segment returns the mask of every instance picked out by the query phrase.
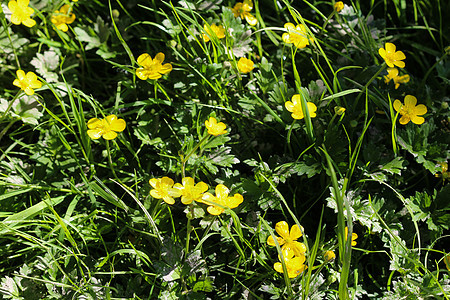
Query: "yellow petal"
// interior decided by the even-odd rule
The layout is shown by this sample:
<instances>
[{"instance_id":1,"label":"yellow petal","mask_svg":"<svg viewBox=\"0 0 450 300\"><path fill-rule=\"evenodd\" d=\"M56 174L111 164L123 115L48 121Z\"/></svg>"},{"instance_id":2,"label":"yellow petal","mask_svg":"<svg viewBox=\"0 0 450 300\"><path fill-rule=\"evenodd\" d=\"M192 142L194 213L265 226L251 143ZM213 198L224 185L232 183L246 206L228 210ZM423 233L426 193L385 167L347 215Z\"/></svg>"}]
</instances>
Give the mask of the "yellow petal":
<instances>
[{"instance_id":1,"label":"yellow petal","mask_svg":"<svg viewBox=\"0 0 450 300\"><path fill-rule=\"evenodd\" d=\"M275 227L276 232L285 240L289 239L290 238L289 231L289 227L288 223L284 221L281 221L277 223Z\"/></svg>"},{"instance_id":2,"label":"yellow petal","mask_svg":"<svg viewBox=\"0 0 450 300\"><path fill-rule=\"evenodd\" d=\"M298 225L296 224L294 225L293 225L290 231L290 238L293 240L295 240L301 237L302 236L302 232Z\"/></svg>"},{"instance_id":3,"label":"yellow petal","mask_svg":"<svg viewBox=\"0 0 450 300\"><path fill-rule=\"evenodd\" d=\"M214 197L211 193L207 192L203 194L202 198L202 202L206 204L212 204L217 201L216 197Z\"/></svg>"},{"instance_id":4,"label":"yellow petal","mask_svg":"<svg viewBox=\"0 0 450 300\"><path fill-rule=\"evenodd\" d=\"M140 65L144 67L148 66L152 63L152 59L150 55L146 53L145 53L143 54L142 54L138 57L137 62Z\"/></svg>"},{"instance_id":5,"label":"yellow petal","mask_svg":"<svg viewBox=\"0 0 450 300\"><path fill-rule=\"evenodd\" d=\"M401 51L397 51L394 56L395 60L402 60L406 59L406 55Z\"/></svg>"},{"instance_id":6,"label":"yellow petal","mask_svg":"<svg viewBox=\"0 0 450 300\"><path fill-rule=\"evenodd\" d=\"M427 107L425 105L421 104L420 104L415 107L414 112L417 115L422 115L427 113Z\"/></svg>"},{"instance_id":7,"label":"yellow petal","mask_svg":"<svg viewBox=\"0 0 450 300\"><path fill-rule=\"evenodd\" d=\"M16 10L18 6L17 2L13 0L14 1L9 1L8 6L9 10L14 14L14 13Z\"/></svg>"},{"instance_id":8,"label":"yellow petal","mask_svg":"<svg viewBox=\"0 0 450 300\"><path fill-rule=\"evenodd\" d=\"M117 133L114 131L110 130L103 134L103 138L106 140L111 140L116 138L117 137Z\"/></svg>"},{"instance_id":9,"label":"yellow petal","mask_svg":"<svg viewBox=\"0 0 450 300\"><path fill-rule=\"evenodd\" d=\"M18 70L17 69L16 74L19 80L23 80L25 77L26 76L24 71L22 70Z\"/></svg>"},{"instance_id":10,"label":"yellow petal","mask_svg":"<svg viewBox=\"0 0 450 300\"><path fill-rule=\"evenodd\" d=\"M395 61L392 63L400 68L404 68L405 67L405 63L402 61Z\"/></svg>"},{"instance_id":11,"label":"yellow petal","mask_svg":"<svg viewBox=\"0 0 450 300\"><path fill-rule=\"evenodd\" d=\"M227 200L227 206L230 208L234 208L239 206L243 201L243 196L237 193L232 197L228 197Z\"/></svg>"},{"instance_id":12,"label":"yellow petal","mask_svg":"<svg viewBox=\"0 0 450 300\"><path fill-rule=\"evenodd\" d=\"M163 60L164 62L165 56L163 53L159 52L160 53L157 53L154 59L154 61L157 61L162 64Z\"/></svg>"},{"instance_id":13,"label":"yellow petal","mask_svg":"<svg viewBox=\"0 0 450 300\"><path fill-rule=\"evenodd\" d=\"M300 94L296 94L292 96L291 100L294 105L294 106L301 105L301 98Z\"/></svg>"},{"instance_id":14,"label":"yellow petal","mask_svg":"<svg viewBox=\"0 0 450 300\"><path fill-rule=\"evenodd\" d=\"M385 48L387 53L394 53L396 50L396 46L394 44L390 43L385 43Z\"/></svg>"},{"instance_id":15,"label":"yellow petal","mask_svg":"<svg viewBox=\"0 0 450 300\"><path fill-rule=\"evenodd\" d=\"M420 125L424 123L425 119L423 117L415 116L417 115L411 117L411 121L415 124Z\"/></svg>"},{"instance_id":16,"label":"yellow petal","mask_svg":"<svg viewBox=\"0 0 450 300\"><path fill-rule=\"evenodd\" d=\"M167 185L171 187L175 184L174 183L173 179L170 178L166 176L165 176L161 178L161 184Z\"/></svg>"},{"instance_id":17,"label":"yellow petal","mask_svg":"<svg viewBox=\"0 0 450 300\"><path fill-rule=\"evenodd\" d=\"M99 139L102 135L102 130L100 129L91 129L87 131L88 136L92 139Z\"/></svg>"},{"instance_id":18,"label":"yellow petal","mask_svg":"<svg viewBox=\"0 0 450 300\"><path fill-rule=\"evenodd\" d=\"M386 50L384 48L380 48L379 51L378 50L380 56L384 59L386 56Z\"/></svg>"},{"instance_id":19,"label":"yellow petal","mask_svg":"<svg viewBox=\"0 0 450 300\"><path fill-rule=\"evenodd\" d=\"M249 25L254 26L258 23L258 22L257 18L252 15L253 14L247 13L245 14L245 18Z\"/></svg>"},{"instance_id":20,"label":"yellow petal","mask_svg":"<svg viewBox=\"0 0 450 300\"><path fill-rule=\"evenodd\" d=\"M286 109L290 112L293 112L294 110L294 105L291 101L287 101L285 104Z\"/></svg>"},{"instance_id":21,"label":"yellow petal","mask_svg":"<svg viewBox=\"0 0 450 300\"><path fill-rule=\"evenodd\" d=\"M311 102L307 102L307 107L311 118L316 117L316 112L317 108L315 104Z\"/></svg>"},{"instance_id":22,"label":"yellow petal","mask_svg":"<svg viewBox=\"0 0 450 300\"><path fill-rule=\"evenodd\" d=\"M221 215L219 214L223 213L224 209L220 207L216 206L209 206L207 209L208 212L212 215Z\"/></svg>"},{"instance_id":23,"label":"yellow petal","mask_svg":"<svg viewBox=\"0 0 450 300\"><path fill-rule=\"evenodd\" d=\"M158 191L160 190L154 189L150 191L150 194L153 198L160 199L162 198L161 193Z\"/></svg>"},{"instance_id":24,"label":"yellow petal","mask_svg":"<svg viewBox=\"0 0 450 300\"><path fill-rule=\"evenodd\" d=\"M396 99L393 104L394 109L398 112L399 111L400 111L403 104L397 99Z\"/></svg>"},{"instance_id":25,"label":"yellow petal","mask_svg":"<svg viewBox=\"0 0 450 300\"><path fill-rule=\"evenodd\" d=\"M288 44L291 43L292 43L290 38L290 34L288 33L283 33L282 38L283 41Z\"/></svg>"},{"instance_id":26,"label":"yellow petal","mask_svg":"<svg viewBox=\"0 0 450 300\"><path fill-rule=\"evenodd\" d=\"M407 108L411 108L415 107L415 106L417 103L417 98L411 95L407 95L404 100L405 104L405 105Z\"/></svg>"},{"instance_id":27,"label":"yellow petal","mask_svg":"<svg viewBox=\"0 0 450 300\"><path fill-rule=\"evenodd\" d=\"M159 73L151 73L150 75L149 73L148 79L149 79L155 80L160 78L163 76Z\"/></svg>"},{"instance_id":28,"label":"yellow petal","mask_svg":"<svg viewBox=\"0 0 450 300\"><path fill-rule=\"evenodd\" d=\"M163 197L163 199L167 204L172 205L176 202L175 201L172 197L166 196L167 197Z\"/></svg>"},{"instance_id":29,"label":"yellow petal","mask_svg":"<svg viewBox=\"0 0 450 300\"><path fill-rule=\"evenodd\" d=\"M147 72L144 68L140 67L142 68L137 68L136 71L136 75L139 79L144 80L146 80L148 77Z\"/></svg>"},{"instance_id":30,"label":"yellow petal","mask_svg":"<svg viewBox=\"0 0 450 300\"><path fill-rule=\"evenodd\" d=\"M94 129L100 127L101 127L101 123L103 122L97 118L93 118L88 121L87 125L89 129Z\"/></svg>"},{"instance_id":31,"label":"yellow petal","mask_svg":"<svg viewBox=\"0 0 450 300\"><path fill-rule=\"evenodd\" d=\"M281 263L279 262L278 262L274 264L274 268L277 272L282 273L283 273L283 268Z\"/></svg>"},{"instance_id":32,"label":"yellow petal","mask_svg":"<svg viewBox=\"0 0 450 300\"><path fill-rule=\"evenodd\" d=\"M195 187L199 193L203 193L207 191L208 190L208 186L207 184L203 182L200 182L196 184Z\"/></svg>"},{"instance_id":33,"label":"yellow petal","mask_svg":"<svg viewBox=\"0 0 450 300\"><path fill-rule=\"evenodd\" d=\"M267 244L271 246L276 246L275 241L272 236L269 236L267 240ZM281 238L280 237L276 237L277 240L279 245L281 246L283 245L285 241Z\"/></svg>"},{"instance_id":34,"label":"yellow petal","mask_svg":"<svg viewBox=\"0 0 450 300\"><path fill-rule=\"evenodd\" d=\"M167 63L163 65L162 66L159 72L162 74L165 74L171 71L172 71L172 65L169 63Z\"/></svg>"},{"instance_id":35,"label":"yellow petal","mask_svg":"<svg viewBox=\"0 0 450 300\"><path fill-rule=\"evenodd\" d=\"M150 185L154 188L156 188L159 181L159 179L155 178L153 178L149 180Z\"/></svg>"},{"instance_id":36,"label":"yellow petal","mask_svg":"<svg viewBox=\"0 0 450 300\"><path fill-rule=\"evenodd\" d=\"M34 26L35 24L36 26L36 21L30 18L27 19L22 22L25 26L26 26L30 28Z\"/></svg>"},{"instance_id":37,"label":"yellow petal","mask_svg":"<svg viewBox=\"0 0 450 300\"><path fill-rule=\"evenodd\" d=\"M34 90L30 87L26 87L24 90L24 92L28 95L32 95L34 94Z\"/></svg>"},{"instance_id":38,"label":"yellow petal","mask_svg":"<svg viewBox=\"0 0 450 300\"><path fill-rule=\"evenodd\" d=\"M400 121L399 119L400 124L405 125L410 121L410 116L408 115L403 115L400 119Z\"/></svg>"},{"instance_id":39,"label":"yellow petal","mask_svg":"<svg viewBox=\"0 0 450 300\"><path fill-rule=\"evenodd\" d=\"M217 199L218 198L225 198L227 197L229 193L229 189L224 185L222 184L218 184L220 185L217 185L215 190Z\"/></svg>"},{"instance_id":40,"label":"yellow petal","mask_svg":"<svg viewBox=\"0 0 450 300\"><path fill-rule=\"evenodd\" d=\"M116 119L110 123L110 129L117 132L121 132L126 128L126 124L125 120L121 119Z\"/></svg>"}]
</instances>

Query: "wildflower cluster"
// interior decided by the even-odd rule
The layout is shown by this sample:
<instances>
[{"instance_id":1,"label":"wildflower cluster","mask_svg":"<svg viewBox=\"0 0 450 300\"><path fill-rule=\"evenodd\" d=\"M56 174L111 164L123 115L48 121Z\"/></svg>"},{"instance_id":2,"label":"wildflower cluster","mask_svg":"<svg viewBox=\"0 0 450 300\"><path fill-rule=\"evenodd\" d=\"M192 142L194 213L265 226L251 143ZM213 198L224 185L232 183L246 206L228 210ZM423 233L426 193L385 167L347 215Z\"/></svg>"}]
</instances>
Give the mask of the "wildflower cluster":
<instances>
[{"instance_id":1,"label":"wildflower cluster","mask_svg":"<svg viewBox=\"0 0 450 300\"><path fill-rule=\"evenodd\" d=\"M195 183L194 179L190 177L183 177L181 183L175 183L170 177L164 177L160 178L153 178L149 180L150 185L154 188L150 191L150 195L155 198L164 200L168 204L173 205L175 202L175 198L181 197L181 202L187 206L193 202L202 203L208 205L207 210L211 215L221 215L228 207L229 209L238 207L243 201L243 196L237 192L233 196L229 196L230 190L225 185L221 184L217 185L215 189L215 195L208 192L208 185L202 181Z\"/></svg>"},{"instance_id":2,"label":"wildflower cluster","mask_svg":"<svg viewBox=\"0 0 450 300\"><path fill-rule=\"evenodd\" d=\"M385 62L388 67L388 74L384 76L385 83L389 83L392 79L396 89L402 84L410 82L410 77L408 74L399 76L399 70L394 67L404 68L405 64L404 59L406 59L406 55L401 51L396 51L396 46L392 43L385 43L385 48L380 48L378 52ZM400 100L396 99L393 104L394 109L401 115L400 124L405 125L411 121L415 124L419 125L424 123L425 119L419 116L427 113L427 109L425 105L421 104L417 105L417 98L411 95L406 95L404 99L404 104L402 104Z\"/></svg>"},{"instance_id":3,"label":"wildflower cluster","mask_svg":"<svg viewBox=\"0 0 450 300\"><path fill-rule=\"evenodd\" d=\"M266 243L271 246L276 246L276 243L281 247L281 252L282 256L279 256L279 259L284 261L288 274L289 278L294 278L301 274L307 267L304 263L306 259L305 254L307 249L304 243L296 241L303 235L302 230L297 224L292 226L290 232L288 223L284 221L279 221L275 227L275 231L281 236L277 237L275 242L274 236L269 236ZM278 272L283 273L283 268L281 262L274 263L274 269Z\"/></svg>"}]
</instances>

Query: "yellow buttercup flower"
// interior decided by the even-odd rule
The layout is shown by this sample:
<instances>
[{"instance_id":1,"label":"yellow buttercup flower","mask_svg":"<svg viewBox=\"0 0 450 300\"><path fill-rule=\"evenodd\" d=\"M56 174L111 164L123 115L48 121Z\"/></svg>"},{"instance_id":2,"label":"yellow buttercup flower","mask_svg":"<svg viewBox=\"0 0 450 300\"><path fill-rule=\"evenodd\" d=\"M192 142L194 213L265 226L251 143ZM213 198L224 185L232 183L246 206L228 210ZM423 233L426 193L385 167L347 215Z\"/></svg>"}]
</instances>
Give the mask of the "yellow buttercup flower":
<instances>
[{"instance_id":1,"label":"yellow buttercup flower","mask_svg":"<svg viewBox=\"0 0 450 300\"><path fill-rule=\"evenodd\" d=\"M287 101L285 104L286 109L289 111L294 119L303 119L304 115L301 104L301 98L300 94L296 94L290 99L293 101ZM315 104L311 102L307 102L307 106L310 117L312 118L316 117L316 112L317 108Z\"/></svg>"},{"instance_id":2,"label":"yellow buttercup flower","mask_svg":"<svg viewBox=\"0 0 450 300\"><path fill-rule=\"evenodd\" d=\"M206 42L210 41L211 37L215 36L219 39L223 39L225 36L225 28L221 25L216 26L218 25L213 24L210 26L209 27L206 23L203 27L205 33L203 33L203 40Z\"/></svg>"},{"instance_id":3,"label":"yellow buttercup flower","mask_svg":"<svg viewBox=\"0 0 450 300\"><path fill-rule=\"evenodd\" d=\"M209 205L207 211L212 215L219 215L224 212L225 208L235 208L239 206L243 201L243 196L237 193L230 197L228 196L230 191L224 184L220 184L216 186L215 191L216 196L215 196L208 192L204 193L202 199L204 203Z\"/></svg>"},{"instance_id":4,"label":"yellow buttercup flower","mask_svg":"<svg viewBox=\"0 0 450 300\"><path fill-rule=\"evenodd\" d=\"M380 56L384 59L386 63L389 67L394 68L394 66L396 66L400 68L404 68L406 64L402 61L406 58L405 54L401 51L396 51L396 46L392 43L385 43L385 48L380 48L379 51Z\"/></svg>"},{"instance_id":5,"label":"yellow buttercup flower","mask_svg":"<svg viewBox=\"0 0 450 300\"><path fill-rule=\"evenodd\" d=\"M400 76L398 76L399 72L397 68L388 68L387 70L388 74L384 76L385 82L387 84L392 80L393 80L395 85L395 89L396 89L402 84L406 83L410 81L410 77L408 74Z\"/></svg>"},{"instance_id":6,"label":"yellow buttercup flower","mask_svg":"<svg viewBox=\"0 0 450 300\"><path fill-rule=\"evenodd\" d=\"M24 24L24 25L28 27L32 27L36 24L35 20L31 19L31 15L35 12L32 8L28 7L29 3L29 0L12 0L8 2L8 7L12 14L11 17L11 22L16 25Z\"/></svg>"},{"instance_id":7,"label":"yellow buttercup flower","mask_svg":"<svg viewBox=\"0 0 450 300\"><path fill-rule=\"evenodd\" d=\"M356 246L357 242L355 241L358 237L359 236L355 233L352 233L351 242L351 246ZM348 231L348 227L345 227L345 239L347 242Z\"/></svg>"},{"instance_id":8,"label":"yellow buttercup flower","mask_svg":"<svg viewBox=\"0 0 450 300\"><path fill-rule=\"evenodd\" d=\"M296 256L302 256L306 251L306 246L302 243L301 243L296 240L302 236L302 232L297 224L293 225L289 232L289 227L288 223L284 221L281 221L276 224L275 228L276 232L282 237L276 237L279 245L282 246L281 250L292 254ZM271 246L276 246L275 242L272 236L269 236L267 240L267 244Z\"/></svg>"},{"instance_id":9,"label":"yellow buttercup flower","mask_svg":"<svg viewBox=\"0 0 450 300\"><path fill-rule=\"evenodd\" d=\"M208 131L208 134L216 136L227 133L226 129L226 125L222 122L217 122L217 121L214 117L210 117L208 121L207 119L205 122L205 125Z\"/></svg>"},{"instance_id":10,"label":"yellow buttercup flower","mask_svg":"<svg viewBox=\"0 0 450 300\"><path fill-rule=\"evenodd\" d=\"M235 4L234 8L232 8L232 12L233 12L235 17L239 17L243 20L244 18L251 26L255 26L258 22L258 20L249 12L253 9L253 4L251 0L244 0L244 2L239 2Z\"/></svg>"},{"instance_id":11,"label":"yellow buttercup flower","mask_svg":"<svg viewBox=\"0 0 450 300\"><path fill-rule=\"evenodd\" d=\"M301 274L307 267L304 263L306 259L305 255L295 256L294 258L292 252L287 251L283 251L283 257L288 275L289 278L294 278ZM274 264L274 268L277 272L282 273L283 273L283 269L282 264L281 262L278 262Z\"/></svg>"},{"instance_id":12,"label":"yellow buttercup flower","mask_svg":"<svg viewBox=\"0 0 450 300\"><path fill-rule=\"evenodd\" d=\"M325 262L328 262L334 259L335 259L336 255L335 255L334 251L328 250L330 251L326 251L324 255L324 258Z\"/></svg>"},{"instance_id":13,"label":"yellow buttercup flower","mask_svg":"<svg viewBox=\"0 0 450 300\"><path fill-rule=\"evenodd\" d=\"M339 1L334 4L334 9L336 12L340 12L344 7L344 3L341 1Z\"/></svg>"},{"instance_id":14,"label":"yellow buttercup flower","mask_svg":"<svg viewBox=\"0 0 450 300\"><path fill-rule=\"evenodd\" d=\"M449 272L450 270L450 254L447 254L444 258L444 262Z\"/></svg>"},{"instance_id":15,"label":"yellow buttercup flower","mask_svg":"<svg viewBox=\"0 0 450 300\"><path fill-rule=\"evenodd\" d=\"M239 71L243 73L247 73L251 72L254 68L254 62L251 60L244 57L243 57L239 59L238 63L238 67Z\"/></svg>"},{"instance_id":16,"label":"yellow buttercup flower","mask_svg":"<svg viewBox=\"0 0 450 300\"><path fill-rule=\"evenodd\" d=\"M102 137L106 140L111 140L117 137L117 132L122 132L126 127L126 123L123 119L119 119L114 115L110 115L103 119L93 118L88 121L87 125L89 129L87 132L88 136L93 139L98 139Z\"/></svg>"},{"instance_id":17,"label":"yellow buttercup flower","mask_svg":"<svg viewBox=\"0 0 450 300\"><path fill-rule=\"evenodd\" d=\"M137 62L141 67L136 69L136 76L142 80L151 79L157 79L161 78L163 74L169 73L172 69L172 65L170 63L162 64L165 58L164 54L160 52L159 54L158 52L153 60L150 55L146 53L142 54L138 57Z\"/></svg>"},{"instance_id":18,"label":"yellow buttercup flower","mask_svg":"<svg viewBox=\"0 0 450 300\"><path fill-rule=\"evenodd\" d=\"M163 199L166 203L171 205L175 203L175 202L174 198L182 196L181 195L181 191L178 189L173 188L174 182L171 178L167 177L163 177L161 178L153 178L149 180L150 185L155 189L150 190L150 195L155 198L158 199Z\"/></svg>"},{"instance_id":19,"label":"yellow buttercup flower","mask_svg":"<svg viewBox=\"0 0 450 300\"><path fill-rule=\"evenodd\" d=\"M450 179L450 172L448 170L448 163L446 162L440 162L438 163L441 167L441 174L437 173L436 172L435 177L442 177L442 179L445 183L445 181Z\"/></svg>"},{"instance_id":20,"label":"yellow buttercup flower","mask_svg":"<svg viewBox=\"0 0 450 300\"><path fill-rule=\"evenodd\" d=\"M67 24L69 24L73 23L76 17L75 14L74 14L70 12L69 14L70 6L71 5L65 4L67 5L63 5L60 9L55 11L51 18L51 22L60 30L64 32L68 32L68 28Z\"/></svg>"},{"instance_id":21,"label":"yellow buttercup flower","mask_svg":"<svg viewBox=\"0 0 450 300\"><path fill-rule=\"evenodd\" d=\"M31 72L26 73L22 70L17 70L16 73L17 77L18 78L13 81L13 85L14 85L21 88L28 95L33 95L34 93L34 89L40 88L43 84L37 79L37 75L35 73Z\"/></svg>"},{"instance_id":22,"label":"yellow buttercup flower","mask_svg":"<svg viewBox=\"0 0 450 300\"><path fill-rule=\"evenodd\" d=\"M283 41L288 44L294 44L295 47L300 48L305 48L309 43L315 41L310 36L308 39L308 35L305 27L303 24L295 25L291 23L285 23L284 28L288 31L285 33L283 33L282 38Z\"/></svg>"},{"instance_id":23,"label":"yellow buttercup flower","mask_svg":"<svg viewBox=\"0 0 450 300\"><path fill-rule=\"evenodd\" d=\"M340 115L345 114L343 113L347 110L343 107L339 106L335 106L334 109L336 115Z\"/></svg>"},{"instance_id":24,"label":"yellow buttercup flower","mask_svg":"<svg viewBox=\"0 0 450 300\"><path fill-rule=\"evenodd\" d=\"M411 95L406 95L404 99L405 104L403 104L398 100L396 99L393 104L395 110L402 116L399 121L401 125L406 125L410 120L415 124L419 125L424 123L424 118L419 116L427 113L427 109L425 105L421 104L416 106L417 102L417 98Z\"/></svg>"},{"instance_id":25,"label":"yellow buttercup flower","mask_svg":"<svg viewBox=\"0 0 450 300\"><path fill-rule=\"evenodd\" d=\"M178 183L176 183L173 187L181 192L181 202L186 205L191 203L194 201L201 201L203 194L204 193L208 190L208 186L207 184L203 182L199 182L195 185L194 179L190 177L184 177L182 180L182 184Z\"/></svg>"}]
</instances>

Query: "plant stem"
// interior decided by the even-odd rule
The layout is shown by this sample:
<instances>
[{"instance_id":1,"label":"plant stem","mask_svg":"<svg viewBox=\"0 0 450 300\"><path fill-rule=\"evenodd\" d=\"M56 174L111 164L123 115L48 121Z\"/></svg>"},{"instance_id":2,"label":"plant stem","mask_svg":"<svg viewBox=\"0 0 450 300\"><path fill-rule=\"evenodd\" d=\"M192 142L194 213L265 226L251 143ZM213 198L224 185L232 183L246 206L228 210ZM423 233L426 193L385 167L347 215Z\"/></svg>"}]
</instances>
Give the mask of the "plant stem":
<instances>
[{"instance_id":1,"label":"plant stem","mask_svg":"<svg viewBox=\"0 0 450 300\"><path fill-rule=\"evenodd\" d=\"M209 134L204 137L199 142L186 156L182 158L182 176L184 179L185 175L185 165L189 158L200 146L210 135Z\"/></svg>"},{"instance_id":2,"label":"plant stem","mask_svg":"<svg viewBox=\"0 0 450 300\"><path fill-rule=\"evenodd\" d=\"M362 94L366 91L368 87L376 78L380 73L386 69L386 63L384 62L381 66L380 68L372 77L366 84L363 88L360 93L357 97L353 106L356 107L359 100Z\"/></svg>"}]
</instances>

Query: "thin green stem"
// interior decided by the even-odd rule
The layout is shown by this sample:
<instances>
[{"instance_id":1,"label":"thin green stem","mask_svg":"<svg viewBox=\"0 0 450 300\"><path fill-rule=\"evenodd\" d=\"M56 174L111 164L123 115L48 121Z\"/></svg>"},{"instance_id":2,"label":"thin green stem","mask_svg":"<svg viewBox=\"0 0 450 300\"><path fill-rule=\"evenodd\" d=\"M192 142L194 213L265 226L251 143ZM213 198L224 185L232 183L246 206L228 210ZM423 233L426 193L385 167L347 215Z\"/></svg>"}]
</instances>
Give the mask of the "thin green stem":
<instances>
[{"instance_id":1,"label":"thin green stem","mask_svg":"<svg viewBox=\"0 0 450 300\"><path fill-rule=\"evenodd\" d=\"M184 179L185 175L185 165L189 158L200 146L205 140L207 140L210 135L209 134L204 137L199 142L186 156L182 157L182 176Z\"/></svg>"},{"instance_id":2,"label":"thin green stem","mask_svg":"<svg viewBox=\"0 0 450 300\"><path fill-rule=\"evenodd\" d=\"M357 104L360 98L366 91L369 85L377 78L380 73L386 69L386 64L384 61L380 68L372 77L366 84L362 89L360 93L357 97L353 105L353 107L357 107Z\"/></svg>"}]
</instances>

